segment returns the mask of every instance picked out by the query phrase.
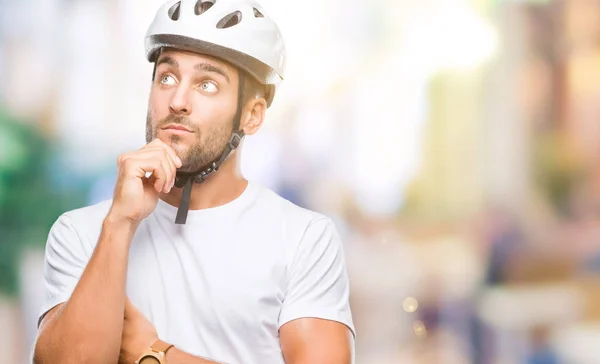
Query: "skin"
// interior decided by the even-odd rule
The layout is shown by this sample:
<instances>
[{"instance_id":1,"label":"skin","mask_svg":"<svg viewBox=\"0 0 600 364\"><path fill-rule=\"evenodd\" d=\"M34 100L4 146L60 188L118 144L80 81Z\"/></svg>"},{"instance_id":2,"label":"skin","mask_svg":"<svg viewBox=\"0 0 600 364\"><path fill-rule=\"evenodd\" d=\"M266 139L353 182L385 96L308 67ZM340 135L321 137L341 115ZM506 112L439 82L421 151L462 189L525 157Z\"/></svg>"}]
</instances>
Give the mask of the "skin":
<instances>
[{"instance_id":1,"label":"skin","mask_svg":"<svg viewBox=\"0 0 600 364\"><path fill-rule=\"evenodd\" d=\"M132 363L159 338L154 327L126 298L125 287L129 247L139 223L154 211L159 199L178 207L183 189L174 188L175 171L195 171L220 155L231 134L238 96L238 70L231 65L215 58L188 52L165 50L157 61L156 76L151 88L147 121L147 144L139 150L122 154L118 159L118 175L111 208L103 223L102 232L95 250L68 302L53 307L43 318L34 353L34 363ZM349 329L341 323L313 318L301 318L288 323L280 329L280 340L286 364L312 363L343 364L352 363L353 339ZM218 206L234 200L245 190L248 182L241 174L239 156L236 150L216 173L203 183L194 185L190 206L193 210ZM245 100L240 125L246 135L252 135L258 131L264 120L266 101L261 97ZM174 347L168 351L166 358L169 364L200 364L213 362L190 355ZM174 125L185 128L189 131L177 131L167 128Z\"/></svg>"}]
</instances>

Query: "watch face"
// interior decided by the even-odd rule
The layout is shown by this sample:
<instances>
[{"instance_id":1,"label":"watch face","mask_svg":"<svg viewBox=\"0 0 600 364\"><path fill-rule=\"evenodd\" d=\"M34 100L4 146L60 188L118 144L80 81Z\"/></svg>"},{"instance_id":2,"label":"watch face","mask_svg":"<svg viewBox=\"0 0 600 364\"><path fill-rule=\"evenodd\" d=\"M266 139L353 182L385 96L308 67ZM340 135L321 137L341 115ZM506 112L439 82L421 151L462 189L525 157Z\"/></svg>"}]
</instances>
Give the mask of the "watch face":
<instances>
[{"instance_id":1,"label":"watch face","mask_svg":"<svg viewBox=\"0 0 600 364\"><path fill-rule=\"evenodd\" d=\"M160 364L160 361L156 358L152 356L146 356L139 361L139 364Z\"/></svg>"}]
</instances>

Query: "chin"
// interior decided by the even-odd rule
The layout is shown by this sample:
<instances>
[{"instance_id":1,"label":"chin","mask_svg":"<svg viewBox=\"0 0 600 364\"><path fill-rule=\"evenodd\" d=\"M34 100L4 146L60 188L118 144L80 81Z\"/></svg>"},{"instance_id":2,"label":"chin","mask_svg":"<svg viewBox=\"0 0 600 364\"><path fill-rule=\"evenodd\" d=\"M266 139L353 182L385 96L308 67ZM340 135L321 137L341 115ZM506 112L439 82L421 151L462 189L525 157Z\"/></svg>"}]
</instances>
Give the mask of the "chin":
<instances>
[{"instance_id":1,"label":"chin","mask_svg":"<svg viewBox=\"0 0 600 364\"><path fill-rule=\"evenodd\" d=\"M162 136L160 139L167 144L176 152L179 157L183 160L185 156L187 156L189 150L189 146L182 142L182 140L176 136L172 136L166 135L167 136Z\"/></svg>"},{"instance_id":2,"label":"chin","mask_svg":"<svg viewBox=\"0 0 600 364\"><path fill-rule=\"evenodd\" d=\"M156 133L155 138L159 139L166 144L170 145L170 146L174 147L174 143L173 136L161 130L160 130Z\"/></svg>"}]
</instances>

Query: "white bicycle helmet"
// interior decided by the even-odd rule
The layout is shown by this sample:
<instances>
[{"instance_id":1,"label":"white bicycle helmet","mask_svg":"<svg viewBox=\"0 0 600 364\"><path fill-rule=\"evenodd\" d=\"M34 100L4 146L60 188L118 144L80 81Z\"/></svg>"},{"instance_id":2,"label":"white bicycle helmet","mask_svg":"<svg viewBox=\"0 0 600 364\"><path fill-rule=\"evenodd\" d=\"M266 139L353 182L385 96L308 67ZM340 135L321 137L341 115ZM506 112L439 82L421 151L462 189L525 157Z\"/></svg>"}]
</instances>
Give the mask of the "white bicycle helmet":
<instances>
[{"instance_id":1,"label":"white bicycle helmet","mask_svg":"<svg viewBox=\"0 0 600 364\"><path fill-rule=\"evenodd\" d=\"M220 58L242 69L266 87L266 100L269 107L272 102L276 86L284 77L286 61L286 51L280 31L274 21L267 16L258 2L254 0L169 0L160 7L146 34L145 41L146 56L149 62L155 62L163 47L167 47L195 52Z\"/></svg>"}]
</instances>

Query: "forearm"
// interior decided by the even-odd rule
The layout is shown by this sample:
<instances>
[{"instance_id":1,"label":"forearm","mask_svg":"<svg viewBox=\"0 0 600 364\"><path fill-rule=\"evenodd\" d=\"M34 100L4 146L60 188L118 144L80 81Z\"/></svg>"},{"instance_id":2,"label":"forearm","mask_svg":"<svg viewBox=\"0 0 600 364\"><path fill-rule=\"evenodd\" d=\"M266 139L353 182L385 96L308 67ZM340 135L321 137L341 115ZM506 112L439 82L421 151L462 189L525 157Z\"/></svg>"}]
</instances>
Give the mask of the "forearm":
<instances>
[{"instance_id":1,"label":"forearm","mask_svg":"<svg viewBox=\"0 0 600 364\"><path fill-rule=\"evenodd\" d=\"M36 357L42 363L73 363L77 362L94 363L117 363L119 355L125 304L125 288L129 245L136 227L129 224L111 221L108 217L104 222L101 235L95 250L69 300L61 309L42 329L36 348Z\"/></svg>"},{"instance_id":2,"label":"forearm","mask_svg":"<svg viewBox=\"0 0 600 364\"><path fill-rule=\"evenodd\" d=\"M173 347L167 351L166 360L166 364L223 364L221 363L194 356L184 352L175 347Z\"/></svg>"}]
</instances>

